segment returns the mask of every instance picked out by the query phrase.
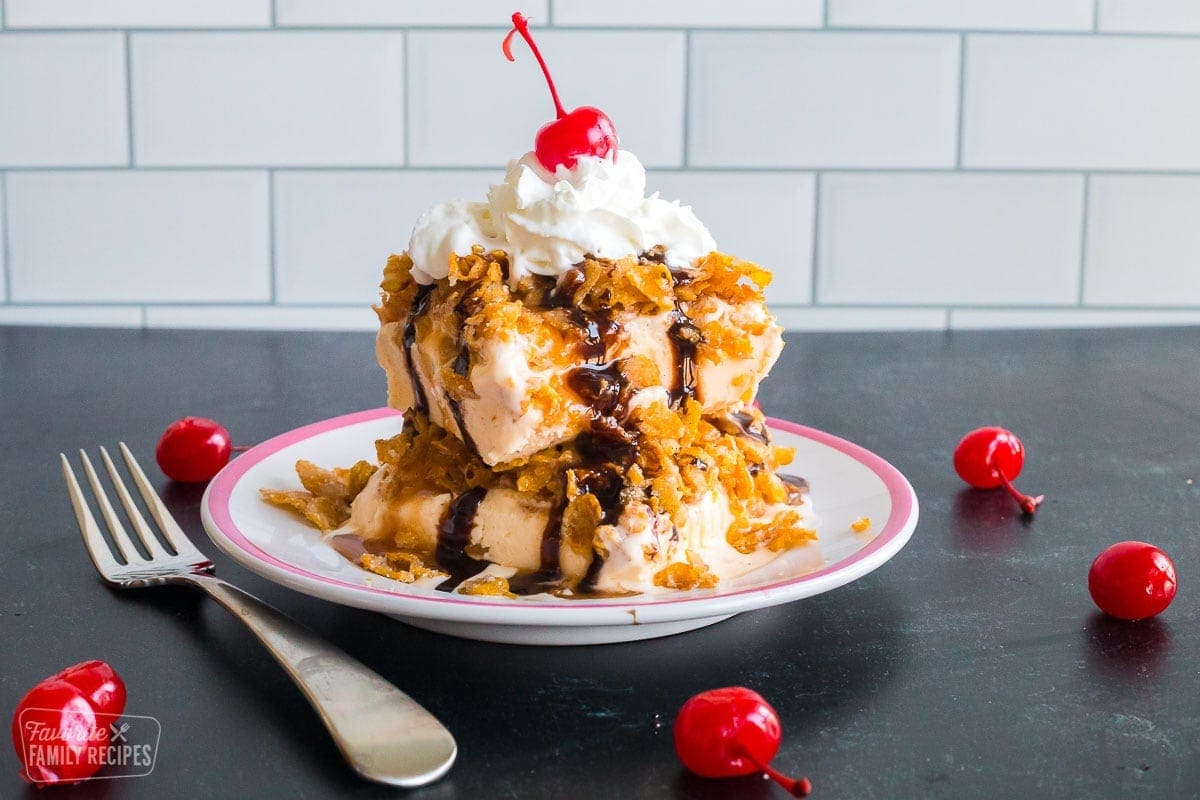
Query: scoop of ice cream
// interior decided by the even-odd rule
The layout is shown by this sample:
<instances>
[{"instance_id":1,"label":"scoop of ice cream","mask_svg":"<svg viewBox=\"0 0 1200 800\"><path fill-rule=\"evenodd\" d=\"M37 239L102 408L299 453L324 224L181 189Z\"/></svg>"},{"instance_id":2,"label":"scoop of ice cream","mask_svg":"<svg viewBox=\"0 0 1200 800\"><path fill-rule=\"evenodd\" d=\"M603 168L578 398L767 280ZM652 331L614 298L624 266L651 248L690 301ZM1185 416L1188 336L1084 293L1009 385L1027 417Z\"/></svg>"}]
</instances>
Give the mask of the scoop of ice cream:
<instances>
[{"instance_id":1,"label":"scoop of ice cream","mask_svg":"<svg viewBox=\"0 0 1200 800\"><path fill-rule=\"evenodd\" d=\"M568 441L591 426L595 410L571 393L552 415L530 399L535 396L556 396L566 377L580 365L573 352L556 359L552 352L558 339L513 331L503 337L486 341L470 352L468 376L473 391L453 410L441 365L445 359L436 330L415 331L411 349L405 349L406 320L382 324L376 343L377 358L387 374L389 405L403 412L417 401L413 375L422 383L432 421L465 441L464 431L483 460L490 465L509 462ZM759 385L775 363L783 346L782 331L759 302L746 302L735 306L713 297L692 305L692 320L702 328L717 320L727 329L743 332L750 344L749 354L738 358L717 350L693 363L694 392L705 413L714 415L754 399ZM677 317L672 311L649 315L617 315L620 330L606 348L606 360L640 357L654 364L664 384L637 393L656 397L678 389L678 365L669 332ZM701 344L699 352L707 354L709 345ZM534 367L549 362L553 367Z\"/></svg>"},{"instance_id":2,"label":"scoop of ice cream","mask_svg":"<svg viewBox=\"0 0 1200 800\"><path fill-rule=\"evenodd\" d=\"M668 266L685 268L717 247L710 233L689 207L662 199L656 194L645 197L645 170L634 154L621 150L615 158L581 157L572 169L561 165L554 175L546 171L532 152L509 164L504 181L489 188L487 202L452 201L435 206L418 220L407 250L414 263L413 276L419 283L428 284L448 276L450 253L466 254L474 244L507 252L510 262L510 280L515 282L527 274L558 276L590 255L611 260L638 254L658 245L665 246Z\"/></svg>"},{"instance_id":3,"label":"scoop of ice cream","mask_svg":"<svg viewBox=\"0 0 1200 800\"><path fill-rule=\"evenodd\" d=\"M726 582L766 564L781 554L763 546L749 553L736 551L726 535L733 521L728 495L719 487L702 494L679 526L641 501L629 503L614 525L604 525L596 531L606 557L595 577L594 591L613 593L655 591L655 575L669 565L689 561L689 553L700 558L716 578ZM399 546L432 553L438 545L440 521L445 518L453 496L421 490L396 494L388 489L389 467L377 471L352 503L352 518L345 530L375 544L392 540ZM472 521L468 539L473 550L494 564L528 573L541 566L545 530L551 514L549 505L512 489L497 487L486 492ZM559 545L559 565L563 578L573 584L584 578L591 564L591 555L580 555L563 539ZM810 498L806 496L795 505L766 504L758 511L762 522L782 511L795 510L808 528L817 525ZM813 570L821 564L819 548L806 548L800 558Z\"/></svg>"}]
</instances>

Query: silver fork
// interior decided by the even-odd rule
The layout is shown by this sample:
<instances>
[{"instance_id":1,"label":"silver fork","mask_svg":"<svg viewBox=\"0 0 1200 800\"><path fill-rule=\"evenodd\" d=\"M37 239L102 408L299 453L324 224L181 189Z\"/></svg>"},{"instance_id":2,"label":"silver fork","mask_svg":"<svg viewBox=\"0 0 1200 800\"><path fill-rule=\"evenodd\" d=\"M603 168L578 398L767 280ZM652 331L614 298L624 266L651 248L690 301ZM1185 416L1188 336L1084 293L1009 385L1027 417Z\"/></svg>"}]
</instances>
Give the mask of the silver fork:
<instances>
[{"instance_id":1,"label":"silver fork","mask_svg":"<svg viewBox=\"0 0 1200 800\"><path fill-rule=\"evenodd\" d=\"M157 494L125 443L119 447L135 484L173 554L163 546L133 500L108 452L102 446L100 455L122 506L149 558L140 554L114 509L86 452L80 451L83 468L121 561L113 556L66 456L60 453L64 477L89 556L105 582L121 590L179 583L201 588L244 623L268 649L314 707L346 760L365 779L405 787L425 785L443 776L456 759L457 746L451 734L432 714L370 669L258 599L213 576L213 565L187 538Z\"/></svg>"}]
</instances>

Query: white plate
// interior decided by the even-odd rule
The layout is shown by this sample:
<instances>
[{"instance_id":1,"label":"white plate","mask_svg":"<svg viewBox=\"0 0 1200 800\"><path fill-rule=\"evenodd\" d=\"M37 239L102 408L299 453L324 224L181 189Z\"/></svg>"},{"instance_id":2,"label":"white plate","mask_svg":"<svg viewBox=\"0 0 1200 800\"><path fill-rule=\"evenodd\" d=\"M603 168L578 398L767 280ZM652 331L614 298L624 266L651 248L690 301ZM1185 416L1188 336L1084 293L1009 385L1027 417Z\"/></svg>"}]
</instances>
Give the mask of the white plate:
<instances>
[{"instance_id":1,"label":"white plate","mask_svg":"<svg viewBox=\"0 0 1200 800\"><path fill-rule=\"evenodd\" d=\"M419 628L485 641L547 645L586 644L637 640L673 634L719 622L734 614L793 601L837 588L878 568L902 548L916 527L919 504L907 479L883 459L838 437L793 423L768 419L775 443L797 448L792 470L810 481L819 542L793 550L756 570L713 589L609 599L566 600L543 595L516 599L466 596L435 591L431 585L404 584L368 572L349 562L321 540L319 533L289 513L265 504L258 489L298 486L293 466L300 457L324 465L349 465L362 458L374 461L374 441L398 433L402 418L390 409L374 409L315 423L275 437L239 456L210 483L202 503L203 523L215 544L245 568L300 592L342 604L381 612ZM849 527L858 517L870 517L873 525L861 534Z\"/></svg>"}]
</instances>

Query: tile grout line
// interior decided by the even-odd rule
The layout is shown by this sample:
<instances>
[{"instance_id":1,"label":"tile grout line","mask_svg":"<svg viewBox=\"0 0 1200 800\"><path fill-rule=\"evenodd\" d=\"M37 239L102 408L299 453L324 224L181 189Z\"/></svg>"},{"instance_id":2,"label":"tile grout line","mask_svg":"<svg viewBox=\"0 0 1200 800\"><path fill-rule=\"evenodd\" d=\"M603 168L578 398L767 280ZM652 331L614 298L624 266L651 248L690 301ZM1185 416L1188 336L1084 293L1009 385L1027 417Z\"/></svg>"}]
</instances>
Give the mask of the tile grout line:
<instances>
[{"instance_id":1,"label":"tile grout line","mask_svg":"<svg viewBox=\"0 0 1200 800\"><path fill-rule=\"evenodd\" d=\"M402 35L402 65L401 88L403 95L404 116L403 133L402 160L405 166L409 166L411 162L410 150L411 130L411 123L410 60L411 37L407 28Z\"/></svg>"},{"instance_id":2,"label":"tile grout line","mask_svg":"<svg viewBox=\"0 0 1200 800\"><path fill-rule=\"evenodd\" d=\"M1077 292L1077 303L1078 307L1084 307L1084 300L1085 280L1087 264L1087 243L1089 226L1090 206L1090 174L1086 173L1083 175L1082 188L1083 195L1082 202L1080 246L1079 269Z\"/></svg>"},{"instance_id":3,"label":"tile grout line","mask_svg":"<svg viewBox=\"0 0 1200 800\"><path fill-rule=\"evenodd\" d=\"M1093 0L1093 13L1092 30L1095 34L1099 32L1100 12L1100 0Z\"/></svg>"},{"instance_id":4,"label":"tile grout line","mask_svg":"<svg viewBox=\"0 0 1200 800\"><path fill-rule=\"evenodd\" d=\"M277 0L270 0L270 27L275 28L277 25Z\"/></svg>"},{"instance_id":5,"label":"tile grout line","mask_svg":"<svg viewBox=\"0 0 1200 800\"><path fill-rule=\"evenodd\" d=\"M547 26L554 26L554 0L547 0Z\"/></svg>"},{"instance_id":6,"label":"tile grout line","mask_svg":"<svg viewBox=\"0 0 1200 800\"><path fill-rule=\"evenodd\" d=\"M833 36L845 33L907 36L984 34L993 36L1095 38L1097 34L1106 38L1179 39L1200 39L1200 32L1180 31L1139 31L1076 29L1015 29L914 27L910 28L851 26L824 27L818 26L748 26L732 28L713 26L661 25L559 25L553 27L564 32L587 33L603 32L616 33L645 32L711 32L729 35L769 33L823 34ZM26 34L105 33L119 32L173 34L263 33L272 29L267 25L182 27L176 26L52 26L8 28L9 31ZM378 25L312 25L285 24L274 26L280 31L345 34L419 30L425 32L506 32L506 26L485 24L445 25L382 24Z\"/></svg>"},{"instance_id":7,"label":"tile grout line","mask_svg":"<svg viewBox=\"0 0 1200 800\"><path fill-rule=\"evenodd\" d=\"M804 165L756 166L699 165L678 166L645 164L647 172L676 173L726 173L799 175L821 173L836 174L923 175L955 175L994 176L1017 175L1076 176L1087 174L1139 177L1200 177L1200 168L1171 169L1064 167L1003 167L966 165L960 169L953 166L937 167ZM206 171L251 172L270 170L293 173L312 172L384 172L407 173L432 172L503 172L504 164L427 165L417 164L334 165L330 164L300 165L274 164L139 164L132 168L128 165L99 164L60 166L25 166L0 164L0 169L15 173L128 172L202 172Z\"/></svg>"},{"instance_id":8,"label":"tile grout line","mask_svg":"<svg viewBox=\"0 0 1200 800\"><path fill-rule=\"evenodd\" d=\"M962 169L964 142L965 96L966 59L967 38L966 34L960 34L959 39L958 90L957 105L957 119L955 169Z\"/></svg>"},{"instance_id":9,"label":"tile grout line","mask_svg":"<svg viewBox=\"0 0 1200 800\"><path fill-rule=\"evenodd\" d=\"M148 330L148 306L144 303L140 308L140 322L142 330Z\"/></svg>"},{"instance_id":10,"label":"tile grout line","mask_svg":"<svg viewBox=\"0 0 1200 800\"><path fill-rule=\"evenodd\" d=\"M821 199L824 174L819 172L814 175L814 188L812 222L812 237L810 261L811 270L810 277L810 291L809 306L818 306L818 274L820 258L819 246L820 242Z\"/></svg>"},{"instance_id":11,"label":"tile grout line","mask_svg":"<svg viewBox=\"0 0 1200 800\"><path fill-rule=\"evenodd\" d=\"M769 301L771 308L792 311L838 310L843 311L940 311L948 309L960 312L991 311L1001 312L1058 313L1096 312L1113 313L1145 313L1200 314L1200 305L1161 305L1145 304L1127 305L1103 304L1080 306L1070 303L1030 305L1008 304L988 304L904 303L890 304L877 301L854 303L839 302L816 305L808 303ZM272 303L268 301L224 300L172 300L150 301L127 300L67 301L40 300L0 303L0 306L28 309L83 308L209 308L326 310L369 310L374 301L366 298L360 302L337 301L323 302L292 302Z\"/></svg>"},{"instance_id":12,"label":"tile grout line","mask_svg":"<svg viewBox=\"0 0 1200 800\"><path fill-rule=\"evenodd\" d=\"M124 35L124 52L126 115L127 133L127 154L128 164L131 169L135 166L135 154L133 114L132 71L131 33L126 31Z\"/></svg>"},{"instance_id":13,"label":"tile grout line","mask_svg":"<svg viewBox=\"0 0 1200 800\"><path fill-rule=\"evenodd\" d=\"M7 186L8 173L0 170L0 259L3 263L3 276L4 304L12 304L11 275L11 263L9 242L10 232L10 219Z\"/></svg>"},{"instance_id":14,"label":"tile grout line","mask_svg":"<svg viewBox=\"0 0 1200 800\"><path fill-rule=\"evenodd\" d=\"M690 163L691 92L692 84L691 54L692 50L692 35L689 31L684 33L683 74L683 94L682 147L681 164L686 169Z\"/></svg>"},{"instance_id":15,"label":"tile grout line","mask_svg":"<svg viewBox=\"0 0 1200 800\"><path fill-rule=\"evenodd\" d=\"M830 0L823 0L822 17L822 28L830 28Z\"/></svg>"},{"instance_id":16,"label":"tile grout line","mask_svg":"<svg viewBox=\"0 0 1200 800\"><path fill-rule=\"evenodd\" d=\"M268 190L268 223L269 227L268 236L270 273L269 278L269 305L277 305L277 270L276 247L276 236L275 223L276 219L275 204L275 170L270 168L267 172Z\"/></svg>"}]
</instances>

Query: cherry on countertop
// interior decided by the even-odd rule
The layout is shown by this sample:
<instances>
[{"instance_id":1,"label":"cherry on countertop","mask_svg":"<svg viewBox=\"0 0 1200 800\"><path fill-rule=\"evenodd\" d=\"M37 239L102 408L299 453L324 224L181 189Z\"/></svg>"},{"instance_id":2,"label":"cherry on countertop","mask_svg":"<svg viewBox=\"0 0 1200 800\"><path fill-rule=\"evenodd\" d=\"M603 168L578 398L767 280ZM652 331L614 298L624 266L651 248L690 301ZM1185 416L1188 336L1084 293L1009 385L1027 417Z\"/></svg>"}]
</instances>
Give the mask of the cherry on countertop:
<instances>
[{"instance_id":1,"label":"cherry on countertop","mask_svg":"<svg viewBox=\"0 0 1200 800\"><path fill-rule=\"evenodd\" d=\"M1177 589L1175 565L1166 553L1154 546L1141 541L1125 541L1113 545L1101 552L1091 565L1088 576L1088 589L1096 605L1107 614L1124 620L1138 620L1155 616L1165 610L1174 599Z\"/></svg>"},{"instance_id":2,"label":"cherry on countertop","mask_svg":"<svg viewBox=\"0 0 1200 800\"><path fill-rule=\"evenodd\" d=\"M98 713L118 718L124 711L126 692L124 682L109 665L101 661L89 661L75 665L42 680L21 698L14 711L11 726L13 744L22 765L21 775L26 780L39 786L62 783L73 783L92 777L103 765L102 756L108 747L107 726L110 720L97 718Z\"/></svg>"},{"instance_id":3,"label":"cherry on countertop","mask_svg":"<svg viewBox=\"0 0 1200 800\"><path fill-rule=\"evenodd\" d=\"M679 758L688 769L701 777L714 778L739 776L763 772L795 797L806 797L812 789L807 778L796 779L788 778L770 767L769 763L779 749L782 733L778 713L757 693L745 687L726 687L706 691L692 697L682 707L674 723L674 741Z\"/></svg>"},{"instance_id":4,"label":"cherry on countertop","mask_svg":"<svg viewBox=\"0 0 1200 800\"><path fill-rule=\"evenodd\" d=\"M983 427L970 432L961 439L954 452L954 467L959 476L973 488L988 489L1003 486L1018 503L1026 514L1033 514L1045 495L1033 497L1017 492L1011 481L1019 475L1023 467L1025 457L1023 445L1018 437L1010 431L999 427Z\"/></svg>"},{"instance_id":5,"label":"cherry on countertop","mask_svg":"<svg viewBox=\"0 0 1200 800\"><path fill-rule=\"evenodd\" d=\"M197 483L211 480L227 463L233 449L229 432L221 425L213 420L199 417L185 417L170 424L161 436L156 449L156 460L163 472L173 480L185 483Z\"/></svg>"}]
</instances>

